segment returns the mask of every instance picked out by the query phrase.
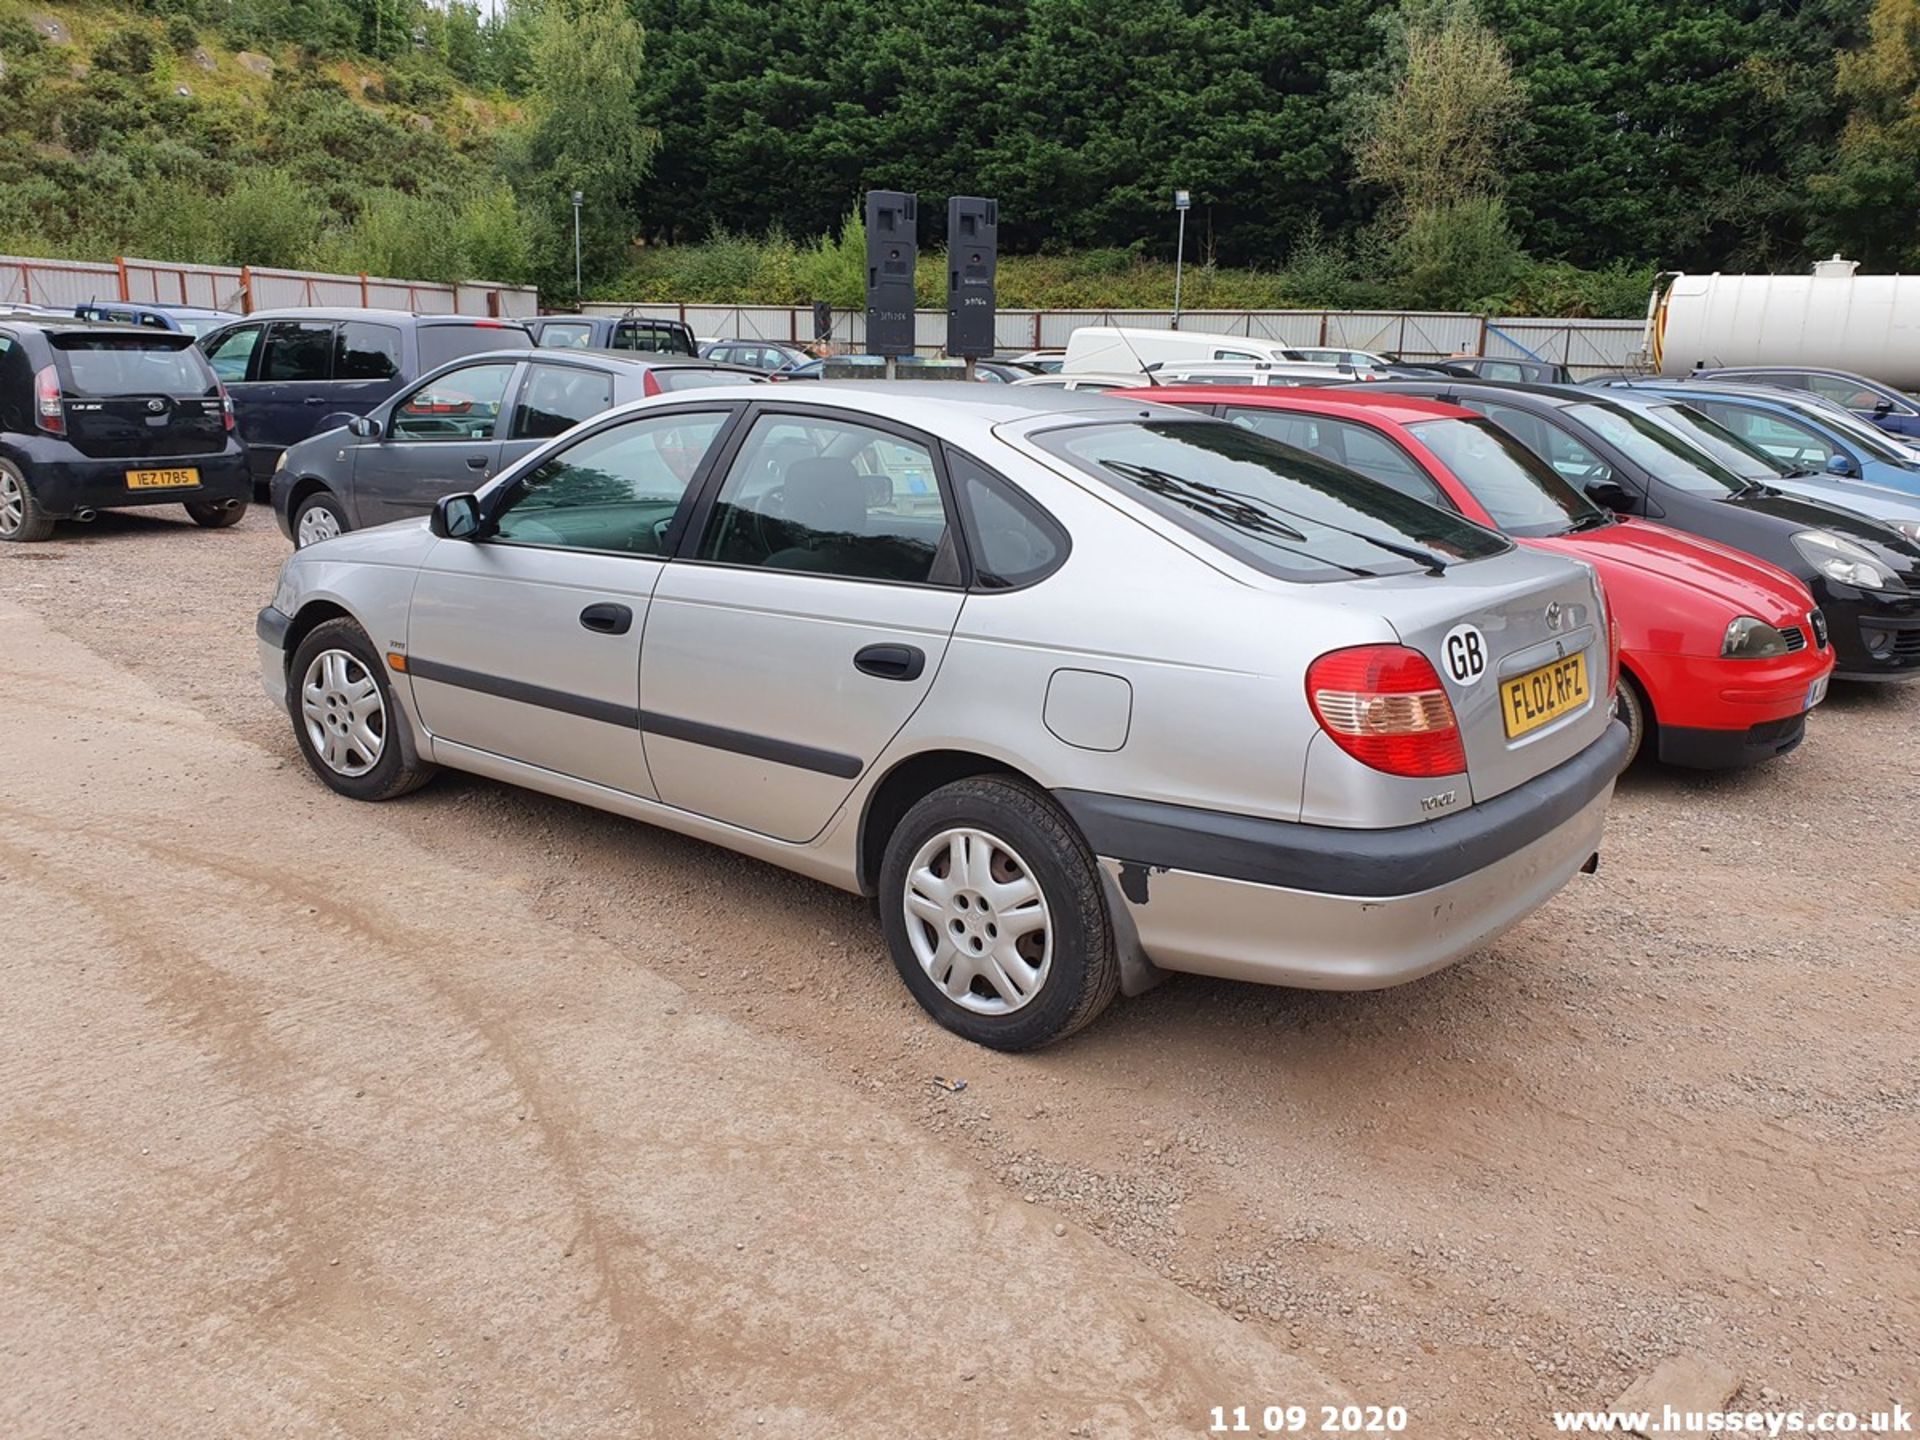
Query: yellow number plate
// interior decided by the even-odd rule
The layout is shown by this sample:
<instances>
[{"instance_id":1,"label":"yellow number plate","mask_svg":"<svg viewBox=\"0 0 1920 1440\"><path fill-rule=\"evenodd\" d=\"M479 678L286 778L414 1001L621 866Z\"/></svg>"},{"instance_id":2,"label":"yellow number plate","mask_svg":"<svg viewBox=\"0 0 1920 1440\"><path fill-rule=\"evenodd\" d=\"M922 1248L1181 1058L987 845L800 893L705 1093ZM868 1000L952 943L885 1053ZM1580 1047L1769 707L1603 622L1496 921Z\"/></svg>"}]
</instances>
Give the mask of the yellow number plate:
<instances>
[{"instance_id":1,"label":"yellow number plate","mask_svg":"<svg viewBox=\"0 0 1920 1440\"><path fill-rule=\"evenodd\" d=\"M1503 716L1507 737L1514 738L1527 733L1581 707L1590 698L1585 651L1501 682Z\"/></svg>"},{"instance_id":2,"label":"yellow number plate","mask_svg":"<svg viewBox=\"0 0 1920 1440\"><path fill-rule=\"evenodd\" d=\"M201 484L197 467L133 470L126 472L127 485L130 490L184 488L196 488Z\"/></svg>"}]
</instances>

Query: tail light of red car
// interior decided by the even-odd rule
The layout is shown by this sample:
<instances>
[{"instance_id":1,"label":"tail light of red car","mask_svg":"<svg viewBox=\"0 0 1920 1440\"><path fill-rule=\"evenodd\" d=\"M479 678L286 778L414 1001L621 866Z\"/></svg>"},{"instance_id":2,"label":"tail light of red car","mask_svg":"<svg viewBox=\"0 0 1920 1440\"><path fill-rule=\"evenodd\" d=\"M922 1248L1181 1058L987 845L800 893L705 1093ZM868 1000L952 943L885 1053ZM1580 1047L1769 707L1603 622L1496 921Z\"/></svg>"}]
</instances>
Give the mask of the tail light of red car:
<instances>
[{"instance_id":1,"label":"tail light of red car","mask_svg":"<svg viewBox=\"0 0 1920 1440\"><path fill-rule=\"evenodd\" d=\"M649 369L644 372L642 389L645 396L656 396L664 392L653 370Z\"/></svg>"},{"instance_id":2,"label":"tail light of red car","mask_svg":"<svg viewBox=\"0 0 1920 1440\"><path fill-rule=\"evenodd\" d=\"M1421 778L1459 774L1467 769L1463 742L1451 703L1431 662L1419 652L1400 645L1368 645L1332 651L1318 658L1308 668L1306 683L1308 702L1320 726L1342 750L1371 768L1393 775Z\"/></svg>"},{"instance_id":3,"label":"tail light of red car","mask_svg":"<svg viewBox=\"0 0 1920 1440\"><path fill-rule=\"evenodd\" d=\"M38 428L49 434L64 435L66 429L64 411L64 399L56 370L51 364L39 370L35 376L35 408Z\"/></svg>"}]
</instances>

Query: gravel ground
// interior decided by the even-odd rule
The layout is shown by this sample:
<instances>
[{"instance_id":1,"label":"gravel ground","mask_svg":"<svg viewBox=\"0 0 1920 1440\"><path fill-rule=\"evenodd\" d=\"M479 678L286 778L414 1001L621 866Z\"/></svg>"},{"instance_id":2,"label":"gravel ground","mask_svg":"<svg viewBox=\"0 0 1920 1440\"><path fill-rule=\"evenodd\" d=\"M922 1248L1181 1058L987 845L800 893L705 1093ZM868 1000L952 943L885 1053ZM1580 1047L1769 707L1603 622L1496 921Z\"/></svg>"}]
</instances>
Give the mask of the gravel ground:
<instances>
[{"instance_id":1,"label":"gravel ground","mask_svg":"<svg viewBox=\"0 0 1920 1440\"><path fill-rule=\"evenodd\" d=\"M1668 1354L1690 1351L1732 1366L1750 1403L1856 1409L1920 1399L1920 945L1920 691L1837 687L1800 751L1762 770L1722 777L1639 770L1620 784L1598 875L1582 878L1496 945L1445 973L1389 993L1311 995L1178 977L1049 1052L1006 1058L965 1045L921 1018L890 971L869 905L717 850L563 803L455 774L377 814L381 824L448 865L520 893L554 931L631 952L701 1005L769 1038L999 1180L1006 1194L1053 1209L1340 1380L1359 1401L1407 1405L1419 1435L1538 1435L1552 1406L1601 1406ZM255 747L262 767L299 765L288 727L257 690L250 623L286 550L268 515L256 513L230 532L204 535L161 515L111 515L44 546L0 549L0 594ZM333 812L331 800L286 817L287 847ZM959 1094L933 1088L934 1074L968 1080ZM1287 1394L1250 1394L1227 1403L1287 1403Z\"/></svg>"}]
</instances>

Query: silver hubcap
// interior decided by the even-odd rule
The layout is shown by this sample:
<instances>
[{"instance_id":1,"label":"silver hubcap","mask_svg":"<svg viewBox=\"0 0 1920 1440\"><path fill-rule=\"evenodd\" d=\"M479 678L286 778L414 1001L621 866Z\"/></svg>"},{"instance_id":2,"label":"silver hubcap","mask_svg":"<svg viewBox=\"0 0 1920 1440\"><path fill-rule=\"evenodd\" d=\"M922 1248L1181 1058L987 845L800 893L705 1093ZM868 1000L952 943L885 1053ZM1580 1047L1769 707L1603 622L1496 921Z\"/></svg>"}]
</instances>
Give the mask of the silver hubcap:
<instances>
[{"instance_id":1,"label":"silver hubcap","mask_svg":"<svg viewBox=\"0 0 1920 1440\"><path fill-rule=\"evenodd\" d=\"M954 829L938 833L920 849L908 871L903 899L908 937L919 965L950 1000L967 1010L986 1015L1003 1015L1021 1009L1039 993L1048 976L1051 959L1051 927L1047 900L1023 859L1002 840L977 829Z\"/></svg>"},{"instance_id":2,"label":"silver hubcap","mask_svg":"<svg viewBox=\"0 0 1920 1440\"><path fill-rule=\"evenodd\" d=\"M20 482L11 474L0 472L0 535L10 535L19 530L24 520L26 498Z\"/></svg>"},{"instance_id":3,"label":"silver hubcap","mask_svg":"<svg viewBox=\"0 0 1920 1440\"><path fill-rule=\"evenodd\" d=\"M338 649L321 652L308 666L301 688L302 718L312 750L333 771L348 778L364 775L377 764L384 748L387 725L386 710L377 680L356 655Z\"/></svg>"},{"instance_id":4,"label":"silver hubcap","mask_svg":"<svg viewBox=\"0 0 1920 1440\"><path fill-rule=\"evenodd\" d=\"M296 537L297 548L301 548L341 534L342 529L338 519L329 507L322 505L313 505L304 510L299 519Z\"/></svg>"}]
</instances>

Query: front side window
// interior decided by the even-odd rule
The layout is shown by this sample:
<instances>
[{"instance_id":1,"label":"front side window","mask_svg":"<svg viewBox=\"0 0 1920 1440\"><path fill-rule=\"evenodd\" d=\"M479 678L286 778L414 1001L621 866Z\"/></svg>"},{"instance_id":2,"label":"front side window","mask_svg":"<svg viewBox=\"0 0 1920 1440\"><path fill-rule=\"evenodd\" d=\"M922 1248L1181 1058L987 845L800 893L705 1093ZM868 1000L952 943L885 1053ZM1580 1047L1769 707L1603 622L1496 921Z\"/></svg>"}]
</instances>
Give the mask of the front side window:
<instances>
[{"instance_id":1,"label":"front side window","mask_svg":"<svg viewBox=\"0 0 1920 1440\"><path fill-rule=\"evenodd\" d=\"M294 382L326 381L331 378L335 326L329 323L277 321L268 327L265 350L258 378L263 381Z\"/></svg>"},{"instance_id":2,"label":"front side window","mask_svg":"<svg viewBox=\"0 0 1920 1440\"><path fill-rule=\"evenodd\" d=\"M1312 582L1412 572L1503 553L1510 543L1461 517L1380 485L1359 482L1354 472L1239 427L1200 420L1157 420L1065 427L1035 436L1045 449L1233 557L1285 580Z\"/></svg>"},{"instance_id":3,"label":"front side window","mask_svg":"<svg viewBox=\"0 0 1920 1440\"><path fill-rule=\"evenodd\" d=\"M1853 411L1872 411L1884 401L1893 409L1892 397L1850 378L1832 375L1815 374L1808 376L1808 387L1816 394ZM1903 413L1910 413L1902 406Z\"/></svg>"},{"instance_id":4,"label":"front side window","mask_svg":"<svg viewBox=\"0 0 1920 1440\"><path fill-rule=\"evenodd\" d=\"M1455 419L1421 422L1410 427L1412 433L1433 452L1482 507L1502 531L1529 536L1556 535L1605 523L1606 514L1519 442L1486 421Z\"/></svg>"},{"instance_id":5,"label":"front side window","mask_svg":"<svg viewBox=\"0 0 1920 1440\"><path fill-rule=\"evenodd\" d=\"M214 343L208 353L209 363L220 380L229 384L246 380L251 359L260 341L264 327L257 325L239 326Z\"/></svg>"},{"instance_id":6,"label":"front side window","mask_svg":"<svg viewBox=\"0 0 1920 1440\"><path fill-rule=\"evenodd\" d=\"M531 366L516 409L509 439L550 438L611 407L614 387L611 376L570 366L537 363Z\"/></svg>"},{"instance_id":7,"label":"front side window","mask_svg":"<svg viewBox=\"0 0 1920 1440\"><path fill-rule=\"evenodd\" d=\"M592 326L587 323L554 323L542 327L537 345L544 348L591 348Z\"/></svg>"},{"instance_id":8,"label":"front side window","mask_svg":"<svg viewBox=\"0 0 1920 1440\"><path fill-rule=\"evenodd\" d=\"M730 416L724 411L649 416L602 429L548 458L515 484L504 507L494 517L491 539L501 543L663 556L667 532L709 449Z\"/></svg>"},{"instance_id":9,"label":"front side window","mask_svg":"<svg viewBox=\"0 0 1920 1440\"><path fill-rule=\"evenodd\" d=\"M1226 416L1235 424L1356 471L1376 481L1441 508L1452 508L1443 490L1399 447L1368 426L1324 417L1246 407L1229 409Z\"/></svg>"},{"instance_id":10,"label":"front side window","mask_svg":"<svg viewBox=\"0 0 1920 1440\"><path fill-rule=\"evenodd\" d=\"M960 577L932 455L925 445L851 422L769 414L756 421L723 484L701 547L701 558L722 563L859 579L915 583L958 583Z\"/></svg>"},{"instance_id":11,"label":"front side window","mask_svg":"<svg viewBox=\"0 0 1920 1440\"><path fill-rule=\"evenodd\" d=\"M467 366L449 372L421 386L394 407L388 428L394 440L468 442L494 439L501 406L515 366L509 362Z\"/></svg>"},{"instance_id":12,"label":"front side window","mask_svg":"<svg viewBox=\"0 0 1920 1440\"><path fill-rule=\"evenodd\" d=\"M339 380L382 381L397 378L401 371L401 338L399 330L392 326L369 322L349 321L339 327L332 377Z\"/></svg>"}]
</instances>

